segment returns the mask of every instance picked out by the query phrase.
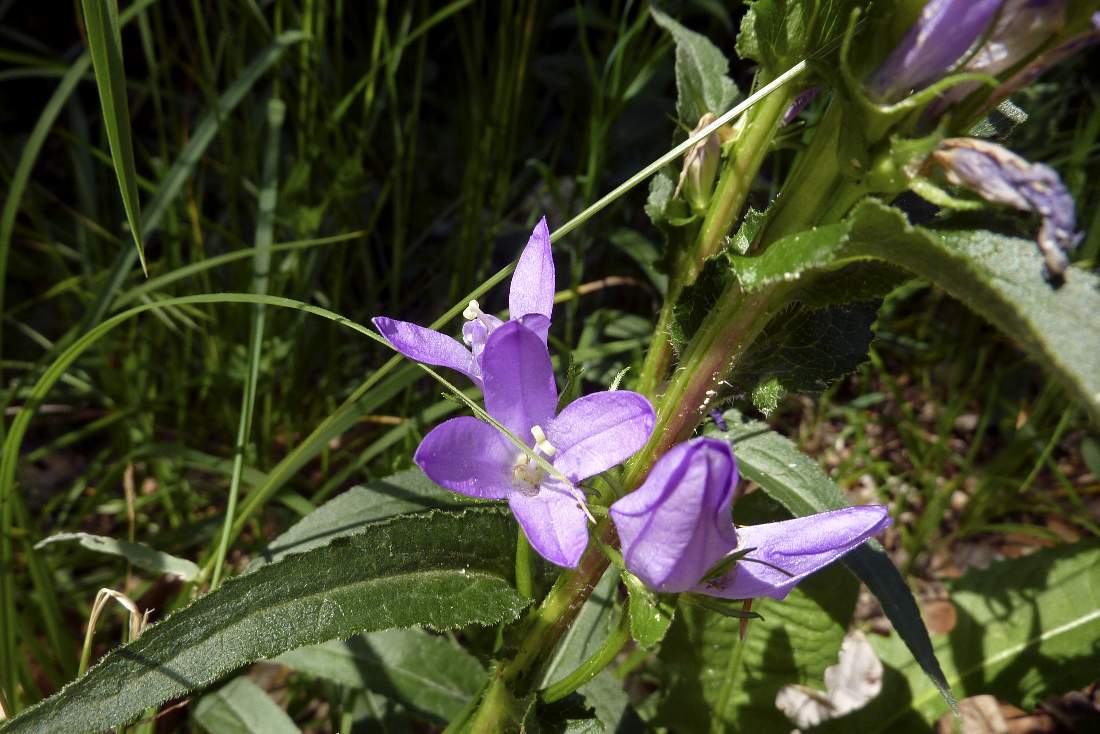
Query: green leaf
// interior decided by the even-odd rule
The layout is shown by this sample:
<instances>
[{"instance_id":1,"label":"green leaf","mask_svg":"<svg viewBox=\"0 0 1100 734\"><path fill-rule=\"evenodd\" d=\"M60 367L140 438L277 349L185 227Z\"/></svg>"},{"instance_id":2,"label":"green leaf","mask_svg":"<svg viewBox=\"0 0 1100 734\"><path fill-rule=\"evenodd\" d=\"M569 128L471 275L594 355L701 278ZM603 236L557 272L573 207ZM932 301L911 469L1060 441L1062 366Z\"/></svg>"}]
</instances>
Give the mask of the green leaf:
<instances>
[{"instance_id":1,"label":"green leaf","mask_svg":"<svg viewBox=\"0 0 1100 734\"><path fill-rule=\"evenodd\" d=\"M448 491L435 484L419 469L415 468L400 472L384 479L373 480L364 486L356 486L332 499L302 519L270 543L266 550L249 565L247 572L251 572L263 566L282 559L288 555L302 552L330 544L335 538L358 534L369 524L400 515L438 509L467 507L483 503Z\"/></svg>"},{"instance_id":2,"label":"green leaf","mask_svg":"<svg viewBox=\"0 0 1100 734\"><path fill-rule=\"evenodd\" d=\"M118 181L127 218L143 271L147 272L141 232L141 218L135 161L131 133L117 0L82 0L89 48L113 165Z\"/></svg>"},{"instance_id":3,"label":"green leaf","mask_svg":"<svg viewBox=\"0 0 1100 734\"><path fill-rule=\"evenodd\" d=\"M82 532L57 534L44 539L33 546L37 550L59 542L77 541L83 547L96 552L124 557L132 564L147 571L175 576L185 581L195 580L199 573L199 567L192 562L151 548L145 545Z\"/></svg>"},{"instance_id":4,"label":"green leaf","mask_svg":"<svg viewBox=\"0 0 1100 734\"><path fill-rule=\"evenodd\" d=\"M210 684L232 669L297 648L358 633L413 626L449 629L473 624L488 625L513 620L527 603L510 587L516 532L510 514L496 507L453 513L442 512L373 523L357 534L228 581L223 586L147 630L140 638L108 654L84 676L0 727L3 732L49 731L59 734L105 729L128 723L147 709Z\"/></svg>"},{"instance_id":5,"label":"green leaf","mask_svg":"<svg viewBox=\"0 0 1100 734\"><path fill-rule=\"evenodd\" d=\"M810 58L820 63L820 71L828 73L831 69L825 58L835 56L853 8L863 7L866 3L849 0L832 0L826 3L819 0L753 0L742 21L736 44L736 51L741 58L757 60L765 69L768 77L774 77L800 61Z\"/></svg>"},{"instance_id":6,"label":"green leaf","mask_svg":"<svg viewBox=\"0 0 1100 734\"><path fill-rule=\"evenodd\" d=\"M1100 277L1072 266L1058 287L1044 280L1044 262L1033 242L985 231L940 231L911 226L900 211L871 200L865 200L842 223L820 227L779 240L758 257L731 257L738 279L747 290L782 280L804 279L811 284L817 280L814 276L869 259L890 262L934 283L989 320L1059 378L1076 396L1095 419L1100 420L1100 322L1093 316L1100 311Z\"/></svg>"},{"instance_id":7,"label":"green leaf","mask_svg":"<svg viewBox=\"0 0 1100 734\"><path fill-rule=\"evenodd\" d=\"M805 392L814 393L823 391L836 380L852 371L865 360L874 335L872 327L877 317L878 302L860 303L814 308L794 305L772 320L747 354L740 360L730 381L734 386L752 391L754 404L766 414L775 408L779 397L786 393ZM770 388L769 401L763 405L757 396L757 391Z\"/></svg>"},{"instance_id":8,"label":"green leaf","mask_svg":"<svg viewBox=\"0 0 1100 734\"><path fill-rule=\"evenodd\" d=\"M991 694L1029 711L1045 697L1082 687L1096 679L1097 662L1096 640L1100 639L1100 543L1092 541L1042 550L1021 558L1001 561L949 584L950 600L957 612L957 624L949 634L937 636L934 647L945 667L948 681L961 696ZM933 686L922 676L896 636L871 640L885 667L882 693L865 707L830 723L823 731L848 732L924 731L947 710Z\"/></svg>"},{"instance_id":9,"label":"green leaf","mask_svg":"<svg viewBox=\"0 0 1100 734\"><path fill-rule=\"evenodd\" d=\"M729 67L728 61L719 49L704 36L688 29L668 15L652 6L650 11L655 21L672 35L676 45L676 58L675 69L678 95L677 110L679 119L689 130L695 127L702 116L708 112L719 115L731 108L740 96L738 89L728 75Z\"/></svg>"},{"instance_id":10,"label":"green leaf","mask_svg":"<svg viewBox=\"0 0 1100 734\"><path fill-rule=\"evenodd\" d=\"M670 673L672 683L658 711L659 720L681 733L725 731L789 732L792 726L774 706L775 695L782 686L794 683L822 688L825 668L835 663L856 602L858 585L852 577L834 565L804 582L783 601L759 599L753 606L764 618L748 621L744 641L739 639L742 620L722 616L693 605L681 605L671 630L661 647L660 657Z\"/></svg>"},{"instance_id":11,"label":"green leaf","mask_svg":"<svg viewBox=\"0 0 1100 734\"><path fill-rule=\"evenodd\" d=\"M648 649L655 647L666 635L673 620L675 609L674 603L650 590L636 576L624 570L622 576L628 592L628 602L627 611L629 618L631 637L642 647Z\"/></svg>"},{"instance_id":12,"label":"green leaf","mask_svg":"<svg viewBox=\"0 0 1100 734\"><path fill-rule=\"evenodd\" d=\"M282 708L271 699L267 693L246 676L240 676L216 691L201 697L191 715L197 724L211 734L296 734L300 731Z\"/></svg>"},{"instance_id":13,"label":"green leaf","mask_svg":"<svg viewBox=\"0 0 1100 734\"><path fill-rule=\"evenodd\" d=\"M461 647L447 639L418 629L382 631L353 637L345 641L335 640L290 651L274 660L296 670L333 681L352 688L366 688L401 703L408 708L418 710L446 721L456 717L471 698L478 694L487 675L478 661Z\"/></svg>"},{"instance_id":14,"label":"green leaf","mask_svg":"<svg viewBox=\"0 0 1100 734\"><path fill-rule=\"evenodd\" d=\"M801 517L850 506L842 490L827 476L818 464L799 450L796 445L761 422L744 420L735 409L724 413L725 432L710 431L731 442L741 475L757 484L795 516ZM844 563L878 599L892 624L918 663L949 705L954 702L911 591L896 568L876 541L869 541L845 556Z\"/></svg>"}]
</instances>

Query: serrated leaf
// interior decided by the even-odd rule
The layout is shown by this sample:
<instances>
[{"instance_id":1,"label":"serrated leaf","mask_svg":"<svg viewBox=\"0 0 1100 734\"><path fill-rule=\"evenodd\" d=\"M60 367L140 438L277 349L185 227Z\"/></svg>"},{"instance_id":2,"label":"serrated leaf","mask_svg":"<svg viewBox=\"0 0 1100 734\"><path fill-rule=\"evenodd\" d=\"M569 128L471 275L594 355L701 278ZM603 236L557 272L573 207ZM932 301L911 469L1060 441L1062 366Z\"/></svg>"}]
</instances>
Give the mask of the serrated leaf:
<instances>
[{"instance_id":1,"label":"serrated leaf","mask_svg":"<svg viewBox=\"0 0 1100 734\"><path fill-rule=\"evenodd\" d=\"M1100 322L1093 316L1100 311L1100 276L1070 266L1060 286L1045 281L1043 260L1033 242L985 231L940 231L911 226L900 211L871 200L865 200L841 223L816 228L775 242L759 257L730 257L742 287L751 290L775 281L805 279L864 260L873 259L889 262L936 284L994 324L1052 372L1072 391L1095 419L1100 421Z\"/></svg>"},{"instance_id":2,"label":"serrated leaf","mask_svg":"<svg viewBox=\"0 0 1100 734\"><path fill-rule=\"evenodd\" d=\"M992 564L987 570L975 570L949 585L949 598L957 613L957 624L949 634L937 636L934 644L953 689L963 696L990 694L1029 711L1046 696L1080 688L1095 680L1098 667L1097 641L1100 637L1100 543L1092 541L1037 551L1031 555ZM871 640L886 668L882 693L864 708L828 723L815 731L832 732L871 732L925 731L947 710L933 686L922 676L896 636Z\"/></svg>"},{"instance_id":3,"label":"serrated leaf","mask_svg":"<svg viewBox=\"0 0 1100 734\"><path fill-rule=\"evenodd\" d=\"M202 697L192 711L192 719L209 734L298 734L300 731L283 709L274 702L267 693L245 675L231 681L216 691Z\"/></svg>"},{"instance_id":4,"label":"serrated leaf","mask_svg":"<svg viewBox=\"0 0 1100 734\"><path fill-rule=\"evenodd\" d=\"M405 705L447 721L457 716L469 700L479 692L486 676L485 670L475 658L455 643L419 629L383 631L296 649L279 656L275 661L296 670L333 681L352 688L367 688Z\"/></svg>"},{"instance_id":5,"label":"serrated leaf","mask_svg":"<svg viewBox=\"0 0 1100 734\"><path fill-rule=\"evenodd\" d=\"M713 310L723 289L733 274L726 253L719 253L705 261L698 277L690 286L684 288L674 307L674 318L671 327L671 340L676 350L681 350L690 340L709 313Z\"/></svg>"},{"instance_id":6,"label":"serrated leaf","mask_svg":"<svg viewBox=\"0 0 1100 734\"><path fill-rule=\"evenodd\" d=\"M656 646L666 635L674 617L675 611L675 604L667 598L657 594L646 587L639 578L624 570L622 577L628 592L628 611L631 636L642 648L650 649Z\"/></svg>"},{"instance_id":7,"label":"serrated leaf","mask_svg":"<svg viewBox=\"0 0 1100 734\"><path fill-rule=\"evenodd\" d=\"M827 476L818 464L799 450L796 445L761 422L745 420L735 409L723 415L726 431L720 432L714 429L708 433L730 440L742 476L760 485L762 489L794 515L800 517L850 506L842 490ZM843 562L879 600L884 611L918 663L949 705L954 702L911 591L899 572L876 541L868 541L844 557Z\"/></svg>"},{"instance_id":8,"label":"serrated leaf","mask_svg":"<svg viewBox=\"0 0 1100 734\"><path fill-rule=\"evenodd\" d=\"M129 227L143 270L147 272L144 249L142 242L141 217L135 161L132 142L117 0L83 0L83 10L89 48L114 170L116 174Z\"/></svg>"},{"instance_id":9,"label":"serrated leaf","mask_svg":"<svg viewBox=\"0 0 1100 734\"><path fill-rule=\"evenodd\" d=\"M779 315L769 324L750 350L739 362L730 382L735 387L751 391L753 402L765 415L775 408L783 394L800 392L817 393L823 391L836 380L851 372L866 359L874 334L871 328L877 317L878 302L830 306L818 309L796 305Z\"/></svg>"},{"instance_id":10,"label":"serrated leaf","mask_svg":"<svg viewBox=\"0 0 1100 734\"><path fill-rule=\"evenodd\" d=\"M729 63L723 53L706 37L688 29L662 11L651 6L650 11L655 21L673 37L676 47L677 114L680 120L689 129L694 128L702 116L708 112L719 115L731 107L739 97L738 89L728 75Z\"/></svg>"},{"instance_id":11,"label":"serrated leaf","mask_svg":"<svg viewBox=\"0 0 1100 734\"><path fill-rule=\"evenodd\" d=\"M57 534L41 540L33 547L38 550L56 543L76 541L83 547L96 552L123 557L136 566L150 572L167 574L188 581L195 579L199 573L199 568L195 563L151 548L145 545L82 532Z\"/></svg>"},{"instance_id":12,"label":"serrated leaf","mask_svg":"<svg viewBox=\"0 0 1100 734\"><path fill-rule=\"evenodd\" d=\"M790 724L774 705L776 693L785 685L797 683L821 688L825 669L835 663L855 606L858 587L853 577L834 565L804 582L782 602L760 598L753 605L763 618L748 622L744 641L740 640L741 620L722 616L693 605L681 605L675 622L661 648L660 657L672 676L671 686L658 711L659 721L682 733L731 731L790 732Z\"/></svg>"},{"instance_id":13,"label":"serrated leaf","mask_svg":"<svg viewBox=\"0 0 1100 734\"><path fill-rule=\"evenodd\" d=\"M248 566L248 573L288 555L302 552L331 543L336 538L357 534L368 524L399 515L438 509L467 507L485 503L447 491L433 482L418 468L412 468L382 479L374 480L363 486L356 486L328 501L280 535Z\"/></svg>"},{"instance_id":14,"label":"serrated leaf","mask_svg":"<svg viewBox=\"0 0 1100 734\"><path fill-rule=\"evenodd\" d=\"M811 58L820 63L820 70L827 73L829 69L824 57L836 52L853 8L866 6L854 0L832 0L828 2L817 0L753 0L742 21L736 44L737 54L744 59L752 59L760 63L772 78L802 60Z\"/></svg>"},{"instance_id":15,"label":"serrated leaf","mask_svg":"<svg viewBox=\"0 0 1100 734\"><path fill-rule=\"evenodd\" d=\"M148 629L140 638L108 654L84 676L0 727L3 732L49 731L58 734L101 730L130 722L148 708L208 685L224 674L250 662L270 658L297 647L366 632L414 626L448 629L474 624L488 625L513 620L526 605L511 586L516 533L510 514L499 507L398 518L369 525L359 533L226 582L220 588Z\"/></svg>"}]
</instances>

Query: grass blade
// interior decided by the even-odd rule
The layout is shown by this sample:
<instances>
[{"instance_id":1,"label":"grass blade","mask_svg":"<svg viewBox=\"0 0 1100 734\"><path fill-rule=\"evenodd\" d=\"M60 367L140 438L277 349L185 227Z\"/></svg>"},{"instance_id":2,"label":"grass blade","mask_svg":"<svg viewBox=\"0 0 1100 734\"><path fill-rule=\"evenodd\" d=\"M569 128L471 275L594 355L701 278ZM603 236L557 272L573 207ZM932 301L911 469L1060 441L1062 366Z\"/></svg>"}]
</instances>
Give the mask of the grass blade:
<instances>
[{"instance_id":1,"label":"grass blade","mask_svg":"<svg viewBox=\"0 0 1100 734\"><path fill-rule=\"evenodd\" d=\"M250 339L248 350L246 379L243 392L225 522L216 553L211 589L216 589L220 582L239 494L243 465L249 439L256 394L265 325L265 306L257 303L253 308ZM272 99L268 105L268 141L264 159L253 263L253 291L260 295L266 295L268 288L278 183L278 165L280 134L285 114L285 105L279 99Z\"/></svg>"},{"instance_id":2,"label":"grass blade","mask_svg":"<svg viewBox=\"0 0 1100 734\"><path fill-rule=\"evenodd\" d=\"M116 0L82 0L88 45L90 52L114 169L117 177L124 207L132 236L144 274L148 273L142 241L136 167L130 125L125 73L123 65L120 26Z\"/></svg>"}]
</instances>

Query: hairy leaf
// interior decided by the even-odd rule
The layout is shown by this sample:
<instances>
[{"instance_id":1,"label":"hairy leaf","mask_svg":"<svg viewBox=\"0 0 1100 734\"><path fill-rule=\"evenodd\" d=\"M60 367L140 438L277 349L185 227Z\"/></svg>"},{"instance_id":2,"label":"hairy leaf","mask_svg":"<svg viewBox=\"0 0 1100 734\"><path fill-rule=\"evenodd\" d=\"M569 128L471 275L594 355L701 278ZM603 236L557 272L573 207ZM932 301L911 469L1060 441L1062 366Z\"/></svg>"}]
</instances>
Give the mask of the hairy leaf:
<instances>
[{"instance_id":1,"label":"hairy leaf","mask_svg":"<svg viewBox=\"0 0 1100 734\"><path fill-rule=\"evenodd\" d=\"M296 734L300 731L284 710L273 701L266 692L247 677L241 676L231 681L217 690L202 697L192 711L193 720L203 729L211 734Z\"/></svg>"},{"instance_id":2,"label":"hairy leaf","mask_svg":"<svg viewBox=\"0 0 1100 734\"><path fill-rule=\"evenodd\" d=\"M744 420L735 409L723 415L726 432L713 432L731 442L741 475L753 481L795 516L804 516L850 506L842 490L828 477L817 463L803 453L790 441L761 422ZM951 706L954 702L911 591L899 572L876 541L869 541L845 556L844 563L878 599L895 629L925 673Z\"/></svg>"},{"instance_id":3,"label":"hairy leaf","mask_svg":"<svg viewBox=\"0 0 1100 734\"><path fill-rule=\"evenodd\" d=\"M835 56L853 8L866 5L853 0L753 0L743 19L735 48L739 56L755 60L763 66L770 78L776 76L803 59L823 62L825 56ZM830 69L828 64L821 63L821 71L828 73Z\"/></svg>"},{"instance_id":4,"label":"hairy leaf","mask_svg":"<svg viewBox=\"0 0 1100 734\"><path fill-rule=\"evenodd\" d=\"M399 515L445 508L460 508L484 503L448 491L433 483L419 468L412 468L383 479L374 480L363 486L356 486L332 499L305 517L270 543L266 550L249 565L249 572L292 554L299 553L331 543L336 538L355 534L371 523Z\"/></svg>"},{"instance_id":5,"label":"hairy leaf","mask_svg":"<svg viewBox=\"0 0 1100 734\"><path fill-rule=\"evenodd\" d=\"M652 7L650 11L655 21L673 37L676 47L677 114L680 120L688 129L694 128L702 116L708 112L719 115L732 107L740 95L735 84L728 76L729 66L728 61L721 51L706 37L688 29L662 11Z\"/></svg>"},{"instance_id":6,"label":"hairy leaf","mask_svg":"<svg viewBox=\"0 0 1100 734\"><path fill-rule=\"evenodd\" d=\"M186 581L194 580L199 575L199 568L195 563L151 548L145 545L87 533L79 532L57 534L41 540L34 546L35 550L60 542L77 541L83 547L96 552L123 557L140 568L151 572L172 575Z\"/></svg>"},{"instance_id":7,"label":"hairy leaf","mask_svg":"<svg viewBox=\"0 0 1100 734\"><path fill-rule=\"evenodd\" d=\"M769 599L757 600L753 608L764 617L748 621L744 641L739 639L742 620L723 616L692 605L681 605L669 634L661 646L660 657L671 675L671 686L658 712L659 720L681 733L725 731L788 732L791 725L774 706L776 694L783 685L795 683L823 688L824 669L835 663L855 605L859 585L843 569L833 566L802 583L782 602Z\"/></svg>"},{"instance_id":8,"label":"hairy leaf","mask_svg":"<svg viewBox=\"0 0 1100 734\"><path fill-rule=\"evenodd\" d=\"M485 679L485 670L475 658L454 642L418 629L382 631L300 648L280 655L275 661L297 670L354 688L366 688L401 703L407 708L419 710L446 721L456 717L469 700L478 693Z\"/></svg>"},{"instance_id":9,"label":"hairy leaf","mask_svg":"<svg viewBox=\"0 0 1100 734\"><path fill-rule=\"evenodd\" d=\"M666 635L671 624L675 613L674 597L667 597L659 595L646 587L639 578L628 572L624 572L623 577L628 593L628 611L631 637L642 647L648 649L655 647Z\"/></svg>"},{"instance_id":10,"label":"hairy leaf","mask_svg":"<svg viewBox=\"0 0 1100 734\"><path fill-rule=\"evenodd\" d=\"M983 570L971 572L949 586L950 599L957 613L957 624L949 634L936 637L935 646L953 688L962 695L992 694L1029 711L1046 696L1082 687L1096 679L1100 632L1100 543L1090 541L1040 551L1029 556L998 562ZM882 693L864 708L828 723L822 730L840 732L879 732L924 731L947 710L935 689L921 674L896 636L871 640L886 668Z\"/></svg>"},{"instance_id":11,"label":"hairy leaf","mask_svg":"<svg viewBox=\"0 0 1100 734\"><path fill-rule=\"evenodd\" d=\"M1045 281L1043 260L1033 242L985 231L939 231L910 226L901 212L873 201L864 201L841 223L817 228L779 240L758 257L732 257L734 268L743 287L751 290L768 283L803 278L812 283L816 275L868 259L890 262L934 283L989 320L1056 375L1078 398L1093 417L1100 420L1100 322L1093 316L1100 311L1100 277L1077 268L1069 268L1061 285Z\"/></svg>"},{"instance_id":12,"label":"hairy leaf","mask_svg":"<svg viewBox=\"0 0 1100 734\"><path fill-rule=\"evenodd\" d=\"M516 533L510 515L498 507L393 519L369 525L357 534L236 578L147 630L139 639L109 653L84 676L0 727L3 732L51 731L56 733L94 731L128 723L148 708L203 687L244 664L276 656L288 650L361 632L415 626L443 629L476 624L488 625L514 619L526 604L510 586Z\"/></svg>"},{"instance_id":13,"label":"hairy leaf","mask_svg":"<svg viewBox=\"0 0 1100 734\"><path fill-rule=\"evenodd\" d=\"M792 307L771 322L738 365L730 381L735 387L752 391L774 382L780 393L801 392L821 392L836 380L850 372L865 360L874 335L871 327L877 318L878 302L863 302L816 309L798 305ZM763 411L764 407L754 398L754 403Z\"/></svg>"}]
</instances>

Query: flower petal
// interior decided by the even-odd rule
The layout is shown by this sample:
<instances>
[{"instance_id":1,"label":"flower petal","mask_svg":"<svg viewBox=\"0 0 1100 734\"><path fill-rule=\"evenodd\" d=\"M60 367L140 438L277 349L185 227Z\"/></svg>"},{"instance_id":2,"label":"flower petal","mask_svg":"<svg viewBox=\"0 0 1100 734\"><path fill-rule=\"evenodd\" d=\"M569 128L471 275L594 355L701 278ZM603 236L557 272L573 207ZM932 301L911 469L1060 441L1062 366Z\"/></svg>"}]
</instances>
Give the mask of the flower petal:
<instances>
[{"instance_id":1,"label":"flower petal","mask_svg":"<svg viewBox=\"0 0 1100 734\"><path fill-rule=\"evenodd\" d=\"M624 461L641 449L651 434L655 419L653 408L644 396L630 391L605 391L584 396L566 406L558 416L545 427L547 438L558 451L553 464L574 482L600 473Z\"/></svg>"},{"instance_id":2,"label":"flower petal","mask_svg":"<svg viewBox=\"0 0 1100 734\"><path fill-rule=\"evenodd\" d=\"M609 511L621 540L624 560L627 568L653 589L663 592L680 592L694 588L710 568L737 545L738 535L734 530L730 509L737 478L736 464L728 445L716 439L700 438L677 445L658 461L641 487L612 504Z\"/></svg>"},{"instance_id":3,"label":"flower petal","mask_svg":"<svg viewBox=\"0 0 1100 734\"><path fill-rule=\"evenodd\" d=\"M426 435L417 449L413 459L431 480L444 487L462 495L488 499L506 499L514 490L510 473L518 450L493 427L473 417L465 416L446 420Z\"/></svg>"},{"instance_id":4,"label":"flower petal","mask_svg":"<svg viewBox=\"0 0 1100 734\"><path fill-rule=\"evenodd\" d=\"M387 317L375 317L372 321L377 329L396 350L408 358L427 364L448 367L461 372L480 385L481 379L473 356L468 349L456 340L442 333L407 322L391 319Z\"/></svg>"},{"instance_id":5,"label":"flower petal","mask_svg":"<svg viewBox=\"0 0 1100 734\"><path fill-rule=\"evenodd\" d=\"M556 409L557 393L549 354L546 346L535 333L516 321L509 321L492 332L482 355L482 370L485 407L489 414L527 443L532 441L531 427L536 425L546 426L553 417Z\"/></svg>"},{"instance_id":6,"label":"flower petal","mask_svg":"<svg viewBox=\"0 0 1100 734\"><path fill-rule=\"evenodd\" d=\"M867 85L873 96L888 102L892 102L943 77L983 34L1002 4L1003 0L930 0L923 8L917 20L904 38L868 81Z\"/></svg>"},{"instance_id":7,"label":"flower petal","mask_svg":"<svg viewBox=\"0 0 1100 734\"><path fill-rule=\"evenodd\" d=\"M555 269L551 251L550 237L545 216L536 225L519 259L510 284L509 303L510 319L518 319L527 314L541 314L548 319L551 317L555 287Z\"/></svg>"},{"instance_id":8,"label":"flower petal","mask_svg":"<svg viewBox=\"0 0 1100 734\"><path fill-rule=\"evenodd\" d=\"M587 517L575 498L557 480L545 480L538 494L532 497L516 491L509 496L509 506L523 529L532 547L542 556L553 563L566 567L576 567L588 543Z\"/></svg>"},{"instance_id":9,"label":"flower petal","mask_svg":"<svg viewBox=\"0 0 1100 734\"><path fill-rule=\"evenodd\" d=\"M884 505L867 505L846 508L781 522L738 528L739 547L756 549L748 555L748 559L757 559L771 565L741 560L730 574L712 583L700 585L697 590L703 593L733 599L740 599L765 596L781 600L801 581L844 555L892 523Z\"/></svg>"}]
</instances>

